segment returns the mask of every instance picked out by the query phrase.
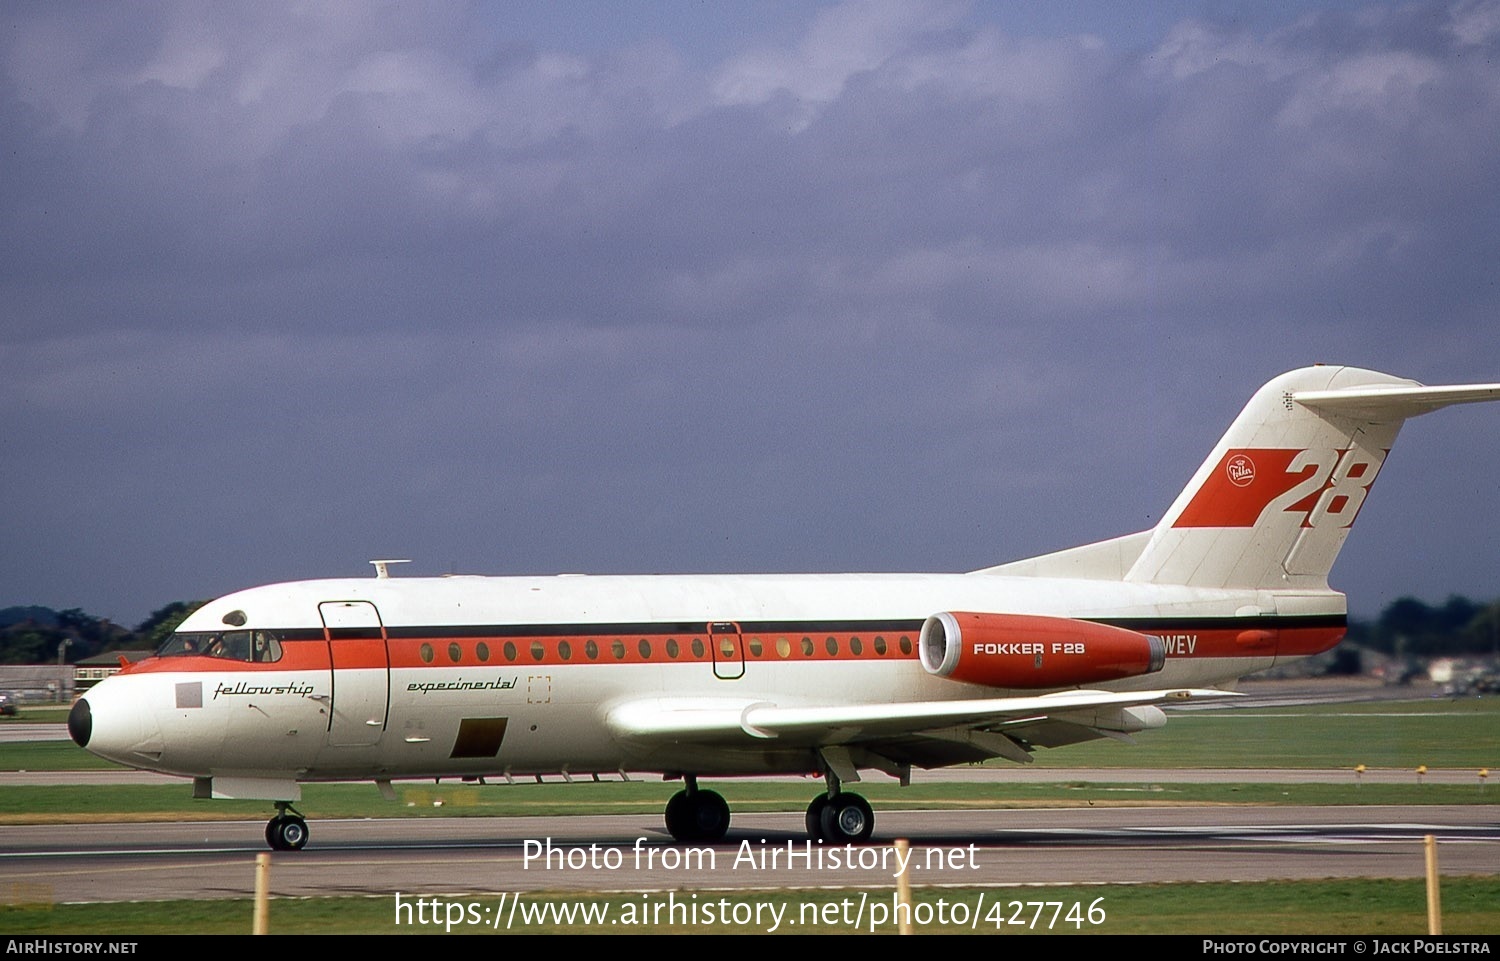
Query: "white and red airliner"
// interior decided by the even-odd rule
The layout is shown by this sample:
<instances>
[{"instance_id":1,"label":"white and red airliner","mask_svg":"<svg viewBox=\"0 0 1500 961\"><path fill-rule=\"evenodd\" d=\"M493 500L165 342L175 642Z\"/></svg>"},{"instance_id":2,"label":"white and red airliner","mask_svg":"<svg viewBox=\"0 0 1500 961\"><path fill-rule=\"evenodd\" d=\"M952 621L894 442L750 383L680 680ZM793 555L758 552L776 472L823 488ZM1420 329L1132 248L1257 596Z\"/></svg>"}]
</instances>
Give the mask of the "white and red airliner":
<instances>
[{"instance_id":1,"label":"white and red airliner","mask_svg":"<svg viewBox=\"0 0 1500 961\"><path fill-rule=\"evenodd\" d=\"M1334 646L1345 632L1346 598L1328 587L1327 574L1405 419L1452 404L1500 399L1500 384L1433 387L1354 367L1315 366L1280 375L1257 392L1154 529L970 573L717 576L392 577L382 561L374 578L301 581L253 588L211 601L186 619L159 653L98 684L75 704L68 721L73 740L98 755L129 766L193 778L195 795L275 801L265 835L273 849L298 850L308 841L307 823L294 809L302 781L374 780L388 797L395 779L656 774L685 782L665 807L666 828L678 840L713 841L724 836L731 815L722 795L699 786L699 778L798 773L822 775L826 785L806 810L809 834L837 843L867 839L875 822L868 802L844 788L872 769L908 782L912 771L999 757L1025 763L1035 751L1103 737L1123 739L1166 722L1159 705L1228 695L1214 685Z\"/></svg>"}]
</instances>

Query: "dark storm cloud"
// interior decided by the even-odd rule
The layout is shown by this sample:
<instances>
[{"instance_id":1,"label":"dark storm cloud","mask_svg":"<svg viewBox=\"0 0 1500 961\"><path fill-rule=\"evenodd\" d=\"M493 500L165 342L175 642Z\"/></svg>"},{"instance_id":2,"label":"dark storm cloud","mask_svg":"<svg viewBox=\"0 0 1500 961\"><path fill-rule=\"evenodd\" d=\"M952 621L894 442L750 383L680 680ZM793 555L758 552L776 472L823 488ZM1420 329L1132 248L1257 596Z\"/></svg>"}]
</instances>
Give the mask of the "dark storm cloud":
<instances>
[{"instance_id":1,"label":"dark storm cloud","mask_svg":"<svg viewBox=\"0 0 1500 961\"><path fill-rule=\"evenodd\" d=\"M1363 364L1431 381L1500 380L1494 329L1500 200L1500 4L1458 3L1333 8L1262 29L1185 18L1144 46L1077 29L1029 36L983 5L864 3L808 8L795 28L762 33L709 63L677 33L560 42L516 13L453 5L25 6L8 11L0 53L0 362L0 429L12 464L0 486L9 511L0 602L74 604L133 620L164 601L270 579L357 571L366 556L417 555L429 570L963 569L1152 524L1252 389L1278 371L1314 360ZM1369 562L1417 542L1437 558L1474 552L1470 516L1497 503L1495 453L1466 433L1487 422L1453 411L1411 427L1377 497L1398 505L1357 533L1338 572L1350 589L1495 592L1469 566ZM1459 449L1443 477L1397 470L1408 442L1421 462ZM1438 499L1457 507L1414 517L1409 505Z\"/></svg>"}]
</instances>

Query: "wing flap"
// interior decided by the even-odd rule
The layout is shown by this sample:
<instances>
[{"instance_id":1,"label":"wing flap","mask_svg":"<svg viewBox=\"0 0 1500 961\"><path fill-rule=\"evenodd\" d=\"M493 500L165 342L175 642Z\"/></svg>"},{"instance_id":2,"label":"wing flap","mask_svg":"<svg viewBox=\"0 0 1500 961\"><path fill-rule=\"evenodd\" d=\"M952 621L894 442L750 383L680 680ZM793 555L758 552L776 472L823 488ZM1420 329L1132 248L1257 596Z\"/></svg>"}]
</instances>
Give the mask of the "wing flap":
<instances>
[{"instance_id":1,"label":"wing flap","mask_svg":"<svg viewBox=\"0 0 1500 961\"><path fill-rule=\"evenodd\" d=\"M1240 697L1233 692L1195 688L1134 692L1069 691L1037 696L949 701L783 707L761 700L648 698L617 705L607 713L607 724L618 737L635 740L693 741L703 743L743 742L750 740L809 745L854 744L948 728L1003 731L1051 720L1094 728L1118 730L1138 730L1159 725L1159 714L1134 710L1161 705Z\"/></svg>"}]
</instances>

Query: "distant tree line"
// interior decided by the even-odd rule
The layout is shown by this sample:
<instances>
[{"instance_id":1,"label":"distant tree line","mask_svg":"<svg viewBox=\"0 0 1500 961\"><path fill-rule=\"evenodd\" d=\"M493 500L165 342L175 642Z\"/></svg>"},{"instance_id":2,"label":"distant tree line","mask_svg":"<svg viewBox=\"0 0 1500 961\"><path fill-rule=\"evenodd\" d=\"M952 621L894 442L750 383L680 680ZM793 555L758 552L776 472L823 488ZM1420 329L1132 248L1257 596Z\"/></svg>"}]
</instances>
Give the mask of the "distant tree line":
<instances>
[{"instance_id":1,"label":"distant tree line","mask_svg":"<svg viewBox=\"0 0 1500 961\"><path fill-rule=\"evenodd\" d=\"M1396 657L1422 658L1500 655L1500 600L1484 604L1453 594L1442 605L1429 605L1415 598L1403 597L1389 604L1374 623L1351 619L1347 641Z\"/></svg>"},{"instance_id":2,"label":"distant tree line","mask_svg":"<svg viewBox=\"0 0 1500 961\"><path fill-rule=\"evenodd\" d=\"M37 606L0 608L0 663L17 664L57 663L60 647L64 663L73 663L97 654L118 650L156 650L185 617L204 603L179 601L166 605L153 613L133 630L92 616L77 608L59 611Z\"/></svg>"},{"instance_id":3,"label":"distant tree line","mask_svg":"<svg viewBox=\"0 0 1500 961\"><path fill-rule=\"evenodd\" d=\"M0 610L0 663L56 663L60 644L67 663L114 650L156 650L186 616L206 602L202 601L177 601L160 608L132 630L76 609L57 611L43 607L13 607ZM1454 594L1438 606L1405 596L1389 604L1375 621L1351 619L1347 642L1395 657L1428 658L1450 656L1500 655L1500 600L1484 604Z\"/></svg>"}]
</instances>

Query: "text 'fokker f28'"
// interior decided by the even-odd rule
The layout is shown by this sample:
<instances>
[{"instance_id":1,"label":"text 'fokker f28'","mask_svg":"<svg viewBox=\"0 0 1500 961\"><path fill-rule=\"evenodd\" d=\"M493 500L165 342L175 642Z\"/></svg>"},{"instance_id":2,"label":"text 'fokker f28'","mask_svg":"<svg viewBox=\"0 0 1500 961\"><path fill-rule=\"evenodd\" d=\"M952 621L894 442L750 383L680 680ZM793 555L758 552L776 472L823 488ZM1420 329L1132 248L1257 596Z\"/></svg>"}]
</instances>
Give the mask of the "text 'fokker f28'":
<instances>
[{"instance_id":1,"label":"text 'fokker f28'","mask_svg":"<svg viewBox=\"0 0 1500 961\"><path fill-rule=\"evenodd\" d=\"M1228 695L1212 686L1334 646L1346 630L1346 600L1326 577L1405 419L1454 404L1500 399L1500 384L1433 387L1354 367L1315 366L1281 375L1259 389L1154 529L970 573L717 576L393 577L317 580L255 587L210 602L187 618L161 651L95 686L74 705L68 724L74 741L100 756L134 767L193 778L197 795L275 801L265 835L273 849L299 849L308 841L307 822L293 809L303 781L374 780L388 797L395 779L655 773L685 784L666 804L666 828L678 840L712 842L724 836L731 816L723 796L700 786L700 778L811 772L826 780L805 814L811 836L838 843L869 839L875 822L868 802L845 787L872 769L908 782L912 771L995 758L1027 762L1035 751L1103 737L1121 738L1165 723L1160 705Z\"/></svg>"}]
</instances>

